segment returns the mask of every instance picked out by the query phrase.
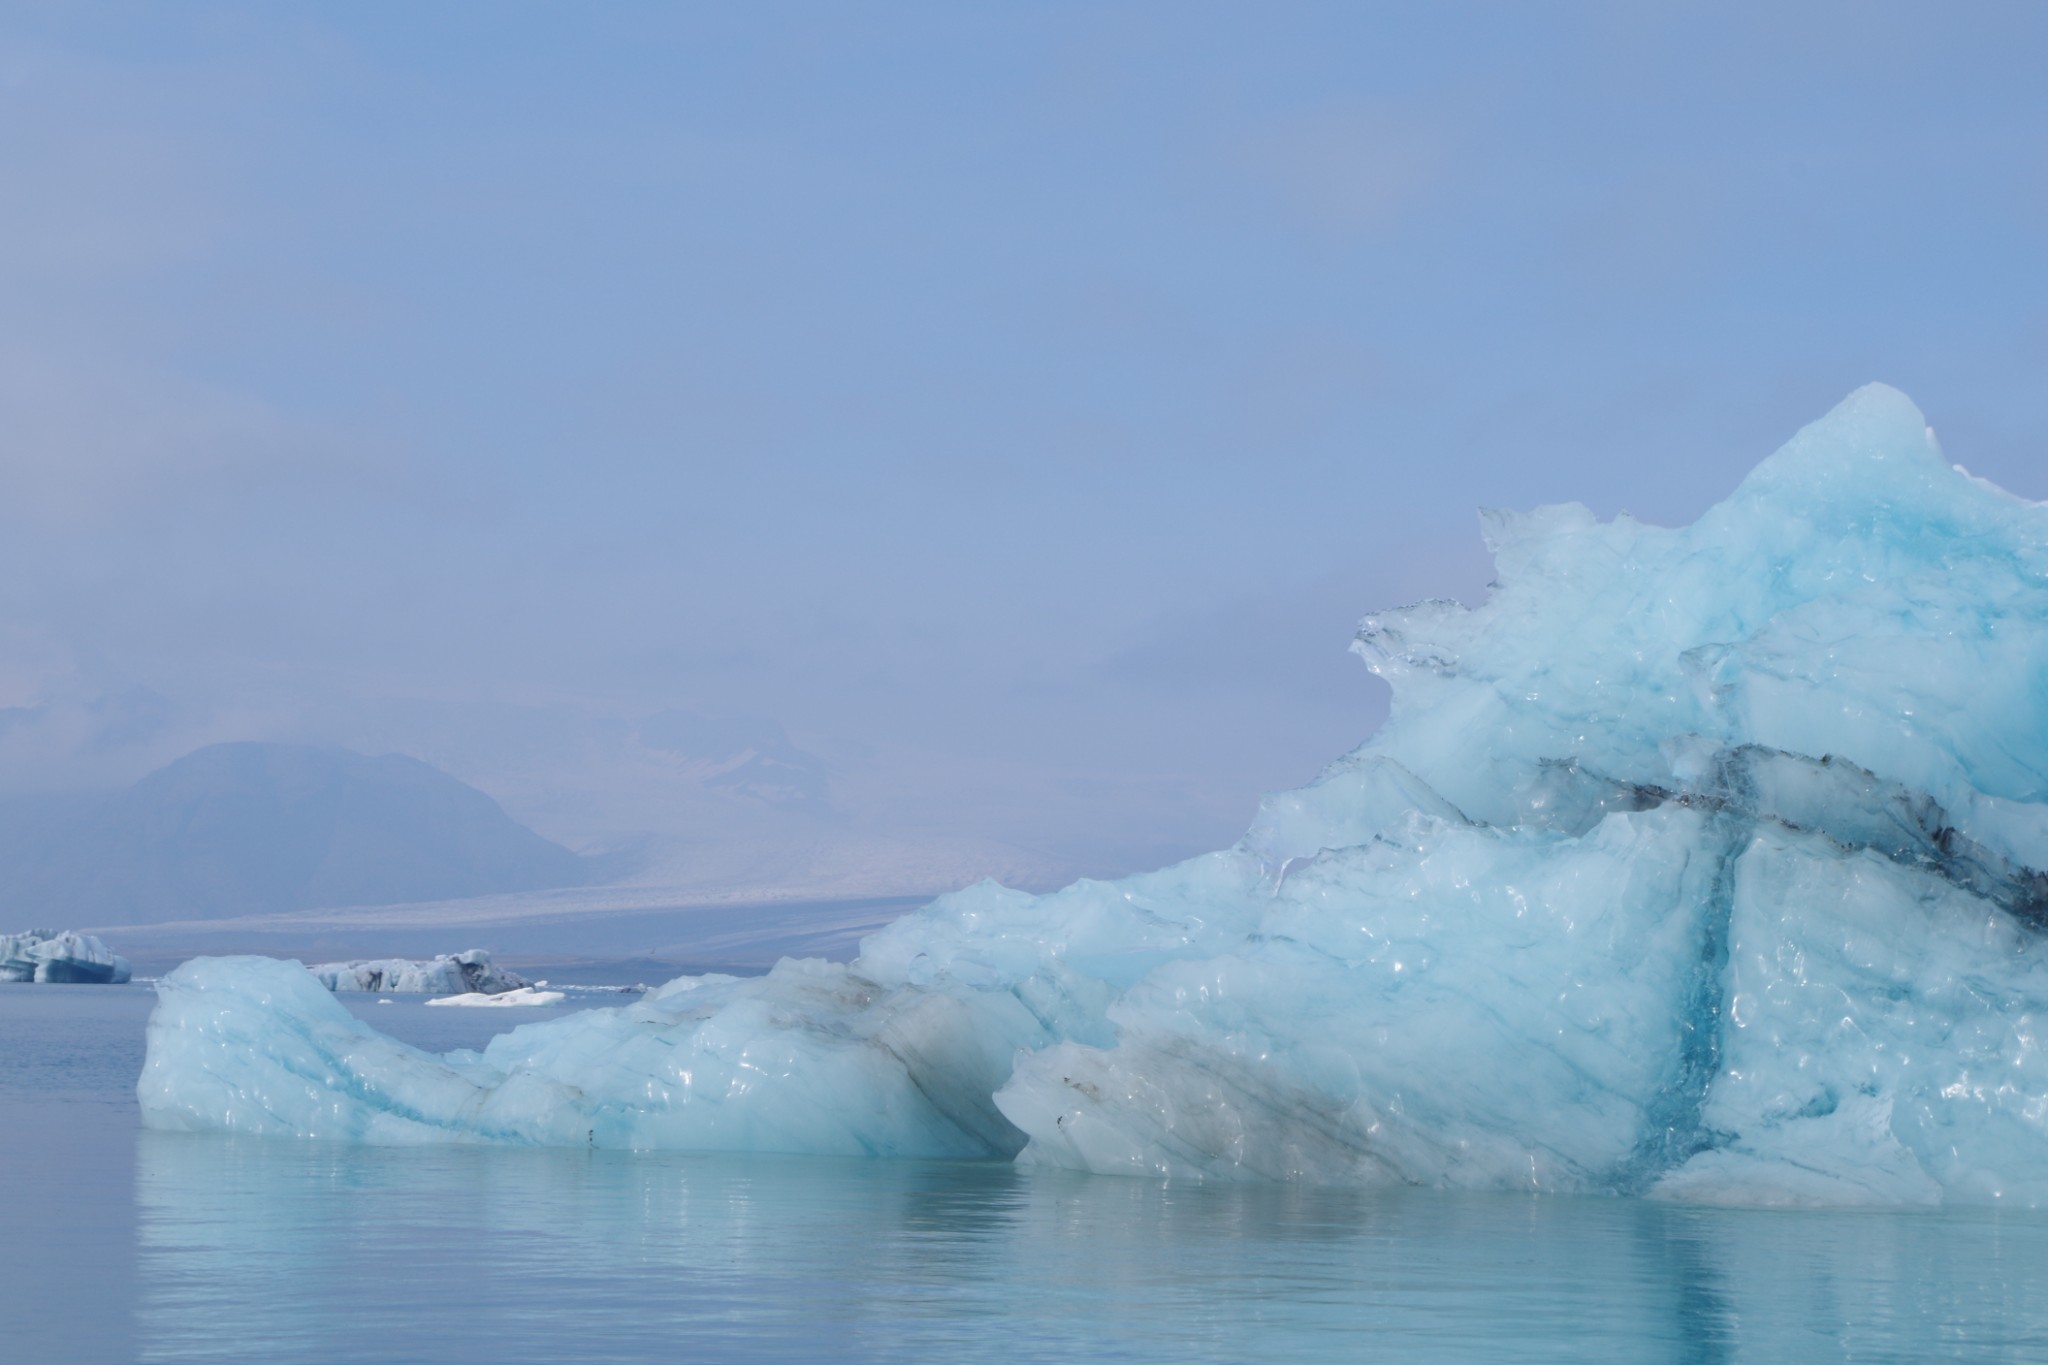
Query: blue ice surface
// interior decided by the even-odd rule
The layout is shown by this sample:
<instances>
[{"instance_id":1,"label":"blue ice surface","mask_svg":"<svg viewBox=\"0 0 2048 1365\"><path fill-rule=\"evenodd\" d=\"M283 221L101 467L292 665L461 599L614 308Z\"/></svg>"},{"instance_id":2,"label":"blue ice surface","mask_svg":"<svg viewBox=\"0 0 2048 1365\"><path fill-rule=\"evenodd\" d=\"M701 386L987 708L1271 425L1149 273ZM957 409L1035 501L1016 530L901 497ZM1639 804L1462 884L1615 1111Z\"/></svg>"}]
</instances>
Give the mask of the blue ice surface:
<instances>
[{"instance_id":1,"label":"blue ice surface","mask_svg":"<svg viewBox=\"0 0 2048 1365\"><path fill-rule=\"evenodd\" d=\"M1704 1203L1831 1204L2048 1203L2048 948L2048 608L2048 512L1951 467L1909 399L1871 385L1804 430L1691 527L1670 530L1569 505L1483 518L1499 581L1481 606L1432 601L1366 619L1356 649L1395 692L1389 723L1307 788L1269 798L1239 845L1155 872L1033 896L985 883L942 898L868 938L851 964L785 960L764 978L684 977L634 1003L517 1029L476 1052L424 1054L360 1024L295 963L198 959L163 982L138 1095L148 1125L391 1143L477 1142L833 1154L995 1157L1102 1173L1634 1194Z\"/></svg>"}]
</instances>

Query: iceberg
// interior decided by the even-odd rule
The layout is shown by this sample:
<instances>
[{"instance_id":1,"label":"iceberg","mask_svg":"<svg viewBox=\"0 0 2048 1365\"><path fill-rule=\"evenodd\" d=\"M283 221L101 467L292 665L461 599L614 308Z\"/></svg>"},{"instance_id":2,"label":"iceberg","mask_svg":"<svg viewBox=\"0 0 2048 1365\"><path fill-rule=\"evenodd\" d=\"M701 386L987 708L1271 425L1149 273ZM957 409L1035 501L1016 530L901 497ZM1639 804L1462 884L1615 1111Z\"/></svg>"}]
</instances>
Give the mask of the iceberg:
<instances>
[{"instance_id":1,"label":"iceberg","mask_svg":"<svg viewBox=\"0 0 2048 1365\"><path fill-rule=\"evenodd\" d=\"M388 959L322 964L306 968L331 992L387 992L404 994L497 993L515 991L531 985L526 979L495 964L487 950L473 949L455 954L446 954L427 960Z\"/></svg>"},{"instance_id":2,"label":"iceberg","mask_svg":"<svg viewBox=\"0 0 2048 1365\"><path fill-rule=\"evenodd\" d=\"M1498 580L1478 607L1436 600L1366 618L1354 648L1394 692L1388 723L1304 789L1268 798L1239 845L1155 872L1033 896L986 883L943 897L866 939L851 964L785 960L764 978L685 977L620 1008L588 1010L500 1035L480 1052L422 1053L369 1030L293 963L197 959L162 981L138 1095L148 1125L386 1143L475 1142L994 1158L1101 1173L1636 1195L1744 1204L2048 1203L2048 512L1952 467L1905 396L1871 385L1804 430L1691 527L1663 528L1570 505L1482 516Z\"/></svg>"},{"instance_id":3,"label":"iceberg","mask_svg":"<svg viewBox=\"0 0 2048 1365\"><path fill-rule=\"evenodd\" d=\"M130 981L133 969L128 960L112 952L98 936L39 928L16 935L0 935L0 982L27 982L69 984L121 984Z\"/></svg>"}]
</instances>

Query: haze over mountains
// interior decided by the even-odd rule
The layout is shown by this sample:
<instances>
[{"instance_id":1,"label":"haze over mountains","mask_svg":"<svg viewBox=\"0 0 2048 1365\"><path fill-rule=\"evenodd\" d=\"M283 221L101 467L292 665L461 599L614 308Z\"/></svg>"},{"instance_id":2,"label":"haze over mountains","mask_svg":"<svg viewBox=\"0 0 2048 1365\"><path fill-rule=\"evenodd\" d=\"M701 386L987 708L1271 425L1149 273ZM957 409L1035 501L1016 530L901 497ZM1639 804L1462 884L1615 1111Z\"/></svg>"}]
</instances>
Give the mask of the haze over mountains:
<instances>
[{"instance_id":1,"label":"haze over mountains","mask_svg":"<svg viewBox=\"0 0 2048 1365\"><path fill-rule=\"evenodd\" d=\"M1555 8L1323 5L1319 19L1240 5L1189 25L1174 7L969 6L950 23L850 6L782 6L496 7L486 44L449 7L245 6L225 25L207 5L151 6L148 25L109 22L96 6L10 5L0 16L8 214L0 215L0 797L117 791L208 743L257 739L415 756L490 795L515 820L566 849L633 858L632 884L677 899L910 895L987 876L1034 888L1155 868L1238 839L1264 793L1298 788L1385 717L1385 688L1345 652L1360 614L1432 597L1481 602L1494 573L1471 511L1572 499L1667 526L1692 521L1803 420L1876 375L1914 391L1973 470L2029 498L2048 497L2037 394L2048 300L2036 166L2048 89L2029 69L2048 11L2030 6L1833 6L1665 7L1614 25Z\"/></svg>"},{"instance_id":2,"label":"haze over mountains","mask_svg":"<svg viewBox=\"0 0 2048 1365\"><path fill-rule=\"evenodd\" d=\"M705 787L753 798L769 806L823 813L829 806L828 763L795 747L778 721L760 717L714 719L676 708L648 718L639 728L639 741L649 749L674 756L695 767L697 777Z\"/></svg>"},{"instance_id":3,"label":"haze over mountains","mask_svg":"<svg viewBox=\"0 0 2048 1365\"><path fill-rule=\"evenodd\" d=\"M98 811L102 795L119 792L194 751L222 741L260 741L370 754L408 754L489 795L511 818L559 846L593 858L587 881L660 889L675 902L831 900L937 894L988 877L1033 890L1170 862L1238 836L1261 790L1311 778L1321 759L1242 787L1221 775L1190 789L1160 766L1126 760L1110 747L1085 774L1049 762L1023 771L988 758L983 775L967 781L956 755L873 736L804 728L764 709L722 710L691 705L617 706L589 696L386 696L373 705L339 699L303 717L281 696L221 708L200 688L96 687L84 680L14 707L0 707L0 806L11 824L56 819L53 809ZM1155 817L1160 802L1200 805L1206 814L1167 839ZM1203 751L1243 742L1244 736L1217 731ZM1074 826L1077 807L1093 813L1085 829Z\"/></svg>"},{"instance_id":4,"label":"haze over mountains","mask_svg":"<svg viewBox=\"0 0 2048 1365\"><path fill-rule=\"evenodd\" d=\"M577 885L590 879L593 864L511 819L492 797L417 759L288 744L238 742L203 747L116 793L9 799L0 803L0 903L11 922L129 924L174 919L208 919L324 907L448 899Z\"/></svg>"},{"instance_id":5,"label":"haze over mountains","mask_svg":"<svg viewBox=\"0 0 2048 1365\"><path fill-rule=\"evenodd\" d=\"M665 817L656 829L591 838L571 821L551 822L547 789L505 784L564 843L550 839L507 812L494 796L419 758L294 743L239 741L202 746L119 790L0 796L0 917L11 923L103 927L243 921L317 910L327 931L342 932L348 915L367 916L374 936L446 923L640 915L689 906L749 906L927 897L989 876L1013 884L1045 884L1064 872L1047 855L997 839L879 831L834 804L830 763L796 746L776 722L762 718L717 719L673 710L647 718L629 737L642 762L609 768L618 801Z\"/></svg>"}]
</instances>

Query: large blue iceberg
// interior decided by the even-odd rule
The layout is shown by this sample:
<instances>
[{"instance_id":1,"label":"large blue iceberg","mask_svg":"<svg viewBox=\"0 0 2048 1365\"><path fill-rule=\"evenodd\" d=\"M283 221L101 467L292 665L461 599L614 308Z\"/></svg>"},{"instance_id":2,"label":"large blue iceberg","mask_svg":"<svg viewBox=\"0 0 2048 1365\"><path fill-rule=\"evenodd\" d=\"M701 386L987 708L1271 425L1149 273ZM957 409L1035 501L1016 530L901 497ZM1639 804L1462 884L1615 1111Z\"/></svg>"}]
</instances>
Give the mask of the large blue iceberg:
<instances>
[{"instance_id":1,"label":"large blue iceberg","mask_svg":"<svg viewBox=\"0 0 2048 1365\"><path fill-rule=\"evenodd\" d=\"M866 940L852 964L785 961L765 978L685 977L634 1003L513 1030L479 1053L424 1054L360 1025L301 967L257 959L195 960L163 982L139 1090L148 1124L387 1143L484 1142L1008 1158L1096 1172L1621 1193L1739 1203L2048 1203L2048 736L2048 512L1951 467L1905 396L1873 385L1806 429L1691 528L1666 529L1569 505L1484 518L1499 580L1481 607L1432 601L1365 620L1356 648L1395 693L1389 723L1307 788L1270 798L1240 845L1153 873L1034 897L987 883L938 900Z\"/></svg>"}]
</instances>

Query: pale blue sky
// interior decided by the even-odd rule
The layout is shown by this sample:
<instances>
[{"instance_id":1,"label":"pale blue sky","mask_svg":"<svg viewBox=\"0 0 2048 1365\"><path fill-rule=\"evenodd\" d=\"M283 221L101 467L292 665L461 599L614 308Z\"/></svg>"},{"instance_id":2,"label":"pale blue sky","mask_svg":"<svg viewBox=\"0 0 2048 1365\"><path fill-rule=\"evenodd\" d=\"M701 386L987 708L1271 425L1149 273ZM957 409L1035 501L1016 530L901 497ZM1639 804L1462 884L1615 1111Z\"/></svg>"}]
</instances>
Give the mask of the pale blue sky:
<instances>
[{"instance_id":1,"label":"pale blue sky","mask_svg":"<svg viewBox=\"0 0 2048 1365\"><path fill-rule=\"evenodd\" d=\"M1472 509L1574 499L1663 521L1690 519L1803 422L1870 378L1907 389L1960 462L2024 494L2047 497L2048 9L2018 5L365 5L12 5L0 27L0 631L0 754L9 788L113 782L210 737L306 738L419 753L473 779L565 839L636 826L599 732L665 709L772 717L833 764L849 819L1020 842L1107 872L1229 840L1261 790L1297 783L1371 730L1383 702L1345 646L1357 615L1425 594L1472 595L1486 580Z\"/></svg>"}]
</instances>

